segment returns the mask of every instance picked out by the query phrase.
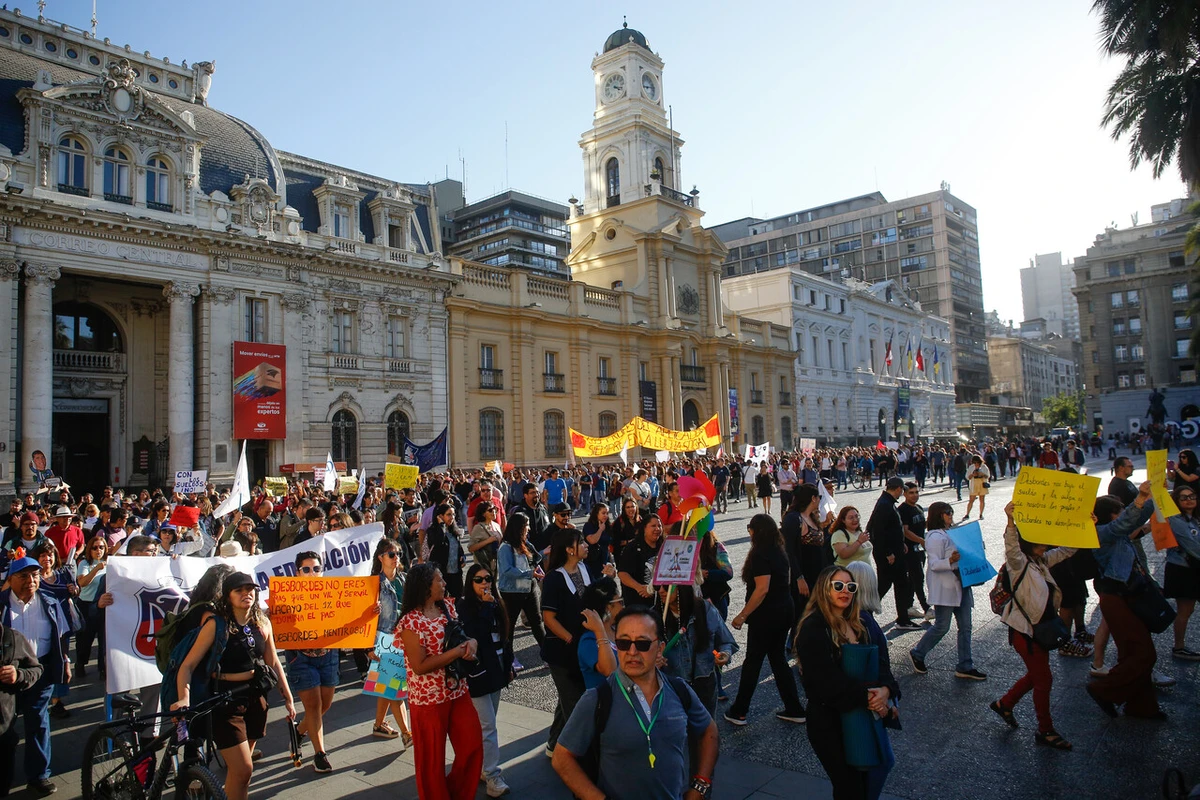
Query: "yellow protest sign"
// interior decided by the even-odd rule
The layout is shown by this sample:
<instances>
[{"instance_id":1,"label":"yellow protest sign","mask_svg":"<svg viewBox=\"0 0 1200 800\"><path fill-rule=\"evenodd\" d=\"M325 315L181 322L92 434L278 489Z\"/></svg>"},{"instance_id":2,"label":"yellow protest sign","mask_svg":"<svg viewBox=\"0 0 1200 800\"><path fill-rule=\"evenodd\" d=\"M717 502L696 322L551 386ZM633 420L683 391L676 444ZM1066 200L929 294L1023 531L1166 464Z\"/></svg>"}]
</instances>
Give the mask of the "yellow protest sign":
<instances>
[{"instance_id":1,"label":"yellow protest sign","mask_svg":"<svg viewBox=\"0 0 1200 800\"><path fill-rule=\"evenodd\" d=\"M357 494L359 487L359 482L357 478L353 477L339 477L337 488L337 493L340 495Z\"/></svg>"},{"instance_id":2,"label":"yellow protest sign","mask_svg":"<svg viewBox=\"0 0 1200 800\"><path fill-rule=\"evenodd\" d=\"M716 414L695 429L686 431L671 430L637 416L614 434L603 437L589 437L572 428L569 432L573 452L576 457L591 458L616 454L628 446L641 446L657 451L690 452L721 444L720 422Z\"/></svg>"},{"instance_id":3,"label":"yellow protest sign","mask_svg":"<svg viewBox=\"0 0 1200 800\"><path fill-rule=\"evenodd\" d=\"M396 489L415 488L420 469L416 466L389 463L385 464L385 488Z\"/></svg>"},{"instance_id":4,"label":"yellow protest sign","mask_svg":"<svg viewBox=\"0 0 1200 800\"><path fill-rule=\"evenodd\" d=\"M286 495L288 491L288 484L286 479L282 477L273 477L267 476L264 481L266 492L273 497L281 497Z\"/></svg>"},{"instance_id":5,"label":"yellow protest sign","mask_svg":"<svg viewBox=\"0 0 1200 800\"><path fill-rule=\"evenodd\" d=\"M1153 500L1156 507L1166 517L1177 515L1180 511L1166 487L1166 474L1168 450L1158 450L1146 451L1147 469L1147 479L1151 483Z\"/></svg>"},{"instance_id":6,"label":"yellow protest sign","mask_svg":"<svg viewBox=\"0 0 1200 800\"><path fill-rule=\"evenodd\" d=\"M375 608L378 596L379 579L372 577L271 577L268 602L276 647L285 650L331 648L368 648L374 645L378 618Z\"/></svg>"},{"instance_id":7,"label":"yellow protest sign","mask_svg":"<svg viewBox=\"0 0 1200 800\"><path fill-rule=\"evenodd\" d=\"M1014 512L1013 517L1022 537L1031 542L1041 544L1094 549L1099 546L1097 533L1091 517L1100 481L1099 477L1024 466L1019 472L1013 494Z\"/></svg>"}]
</instances>

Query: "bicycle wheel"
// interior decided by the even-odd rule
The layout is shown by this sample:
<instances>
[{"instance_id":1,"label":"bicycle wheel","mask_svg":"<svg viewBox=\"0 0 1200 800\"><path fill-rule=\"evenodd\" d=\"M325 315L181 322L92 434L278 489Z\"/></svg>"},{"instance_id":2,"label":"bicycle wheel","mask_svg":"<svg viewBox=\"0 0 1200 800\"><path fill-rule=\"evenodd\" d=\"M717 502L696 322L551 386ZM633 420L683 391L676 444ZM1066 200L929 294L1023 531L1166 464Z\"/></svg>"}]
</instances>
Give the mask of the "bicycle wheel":
<instances>
[{"instance_id":1,"label":"bicycle wheel","mask_svg":"<svg viewBox=\"0 0 1200 800\"><path fill-rule=\"evenodd\" d=\"M226 796L223 786L211 772L206 768L197 764L190 764L184 768L176 783L176 800L226 800Z\"/></svg>"},{"instance_id":2,"label":"bicycle wheel","mask_svg":"<svg viewBox=\"0 0 1200 800\"><path fill-rule=\"evenodd\" d=\"M135 764L130 762L138 749L136 734L128 727L99 728L90 735L86 744L81 771L81 787L83 800L144 800L146 780L153 771L155 761L152 754L147 754L141 762Z\"/></svg>"}]
</instances>

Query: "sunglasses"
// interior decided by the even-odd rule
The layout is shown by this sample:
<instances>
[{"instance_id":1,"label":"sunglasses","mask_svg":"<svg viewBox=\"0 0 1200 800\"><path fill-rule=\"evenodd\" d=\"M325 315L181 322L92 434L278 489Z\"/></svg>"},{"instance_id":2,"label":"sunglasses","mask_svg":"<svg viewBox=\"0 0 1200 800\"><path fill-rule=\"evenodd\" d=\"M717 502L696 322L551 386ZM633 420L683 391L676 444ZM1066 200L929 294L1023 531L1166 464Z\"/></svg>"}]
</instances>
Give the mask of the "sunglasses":
<instances>
[{"instance_id":1,"label":"sunglasses","mask_svg":"<svg viewBox=\"0 0 1200 800\"><path fill-rule=\"evenodd\" d=\"M480 585L489 584L489 586L492 582L492 578L489 576L476 576L472 579L474 584Z\"/></svg>"},{"instance_id":2,"label":"sunglasses","mask_svg":"<svg viewBox=\"0 0 1200 800\"><path fill-rule=\"evenodd\" d=\"M629 651L634 647L640 652L644 653L649 651L656 642L652 640L634 640L626 638L619 638L613 641L618 651L624 652Z\"/></svg>"},{"instance_id":3,"label":"sunglasses","mask_svg":"<svg viewBox=\"0 0 1200 800\"><path fill-rule=\"evenodd\" d=\"M831 585L834 591L838 592L845 591L851 594L855 594L858 587L856 582L844 582L839 580L831 581Z\"/></svg>"},{"instance_id":4,"label":"sunglasses","mask_svg":"<svg viewBox=\"0 0 1200 800\"><path fill-rule=\"evenodd\" d=\"M385 557L394 558L400 557L398 551L388 551L383 554Z\"/></svg>"},{"instance_id":5,"label":"sunglasses","mask_svg":"<svg viewBox=\"0 0 1200 800\"><path fill-rule=\"evenodd\" d=\"M306 574L320 574L322 571L322 567L318 566L305 566L299 568L299 572Z\"/></svg>"},{"instance_id":6,"label":"sunglasses","mask_svg":"<svg viewBox=\"0 0 1200 800\"><path fill-rule=\"evenodd\" d=\"M1178 498L1181 501L1188 501L1186 500L1195 501L1198 497L1194 494L1180 494Z\"/></svg>"}]
</instances>

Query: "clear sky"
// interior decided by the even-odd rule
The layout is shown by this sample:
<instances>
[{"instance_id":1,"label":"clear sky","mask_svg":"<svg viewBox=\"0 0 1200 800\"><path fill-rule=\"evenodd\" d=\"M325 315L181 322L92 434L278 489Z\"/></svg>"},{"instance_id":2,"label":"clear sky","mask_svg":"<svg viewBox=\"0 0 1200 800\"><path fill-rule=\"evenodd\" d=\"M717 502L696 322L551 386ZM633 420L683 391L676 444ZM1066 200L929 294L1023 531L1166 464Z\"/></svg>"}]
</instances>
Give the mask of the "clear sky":
<instances>
[{"instance_id":1,"label":"clear sky","mask_svg":"<svg viewBox=\"0 0 1200 800\"><path fill-rule=\"evenodd\" d=\"M1017 271L1036 253L1062 251L1066 259L1081 255L1108 223L1127 228L1135 211L1147 223L1150 205L1184 195L1176 170L1156 182L1146 168L1130 173L1125 147L1099 128L1104 94L1119 65L1102 59L1088 0L1014 0L1005 4L934 0L907 4L873 0L837 3L791 2L734 4L699 0L683 3L439 2L387 0L99 1L99 36L178 61L216 60L209 104L248 121L279 148L400 181L415 182L461 176L464 158L469 201L510 187L563 202L583 189L578 135L590 126L594 98L590 61L626 13L666 63L663 92L684 141L682 182L699 186L708 225L750 215L775 216L879 189L891 200L934 190L943 182L978 211L985 306L1019 322L1022 315ZM89 26L91 0L47 0L46 17L81 27ZM37 14L34 0L19 0L24 13Z\"/></svg>"}]
</instances>

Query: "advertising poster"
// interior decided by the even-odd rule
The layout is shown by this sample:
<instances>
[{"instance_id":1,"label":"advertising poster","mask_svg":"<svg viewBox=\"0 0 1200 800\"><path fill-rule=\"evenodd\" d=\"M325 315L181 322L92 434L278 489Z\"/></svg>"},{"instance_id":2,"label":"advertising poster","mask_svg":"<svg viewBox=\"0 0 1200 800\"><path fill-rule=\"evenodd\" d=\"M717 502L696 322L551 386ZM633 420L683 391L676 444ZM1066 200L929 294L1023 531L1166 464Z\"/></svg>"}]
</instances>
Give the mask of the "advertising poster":
<instances>
[{"instance_id":1,"label":"advertising poster","mask_svg":"<svg viewBox=\"0 0 1200 800\"><path fill-rule=\"evenodd\" d=\"M731 435L736 436L739 432L739 421L738 390L735 388L730 388L729 393L730 423L730 431Z\"/></svg>"},{"instance_id":2,"label":"advertising poster","mask_svg":"<svg viewBox=\"0 0 1200 800\"><path fill-rule=\"evenodd\" d=\"M235 439L286 439L286 374L285 370L286 346L260 343L235 342L233 346L233 410Z\"/></svg>"},{"instance_id":3,"label":"advertising poster","mask_svg":"<svg viewBox=\"0 0 1200 800\"><path fill-rule=\"evenodd\" d=\"M657 386L656 382L644 380L639 382L639 393L641 401L641 417L648 421L657 423L657 413L658 405Z\"/></svg>"}]
</instances>

